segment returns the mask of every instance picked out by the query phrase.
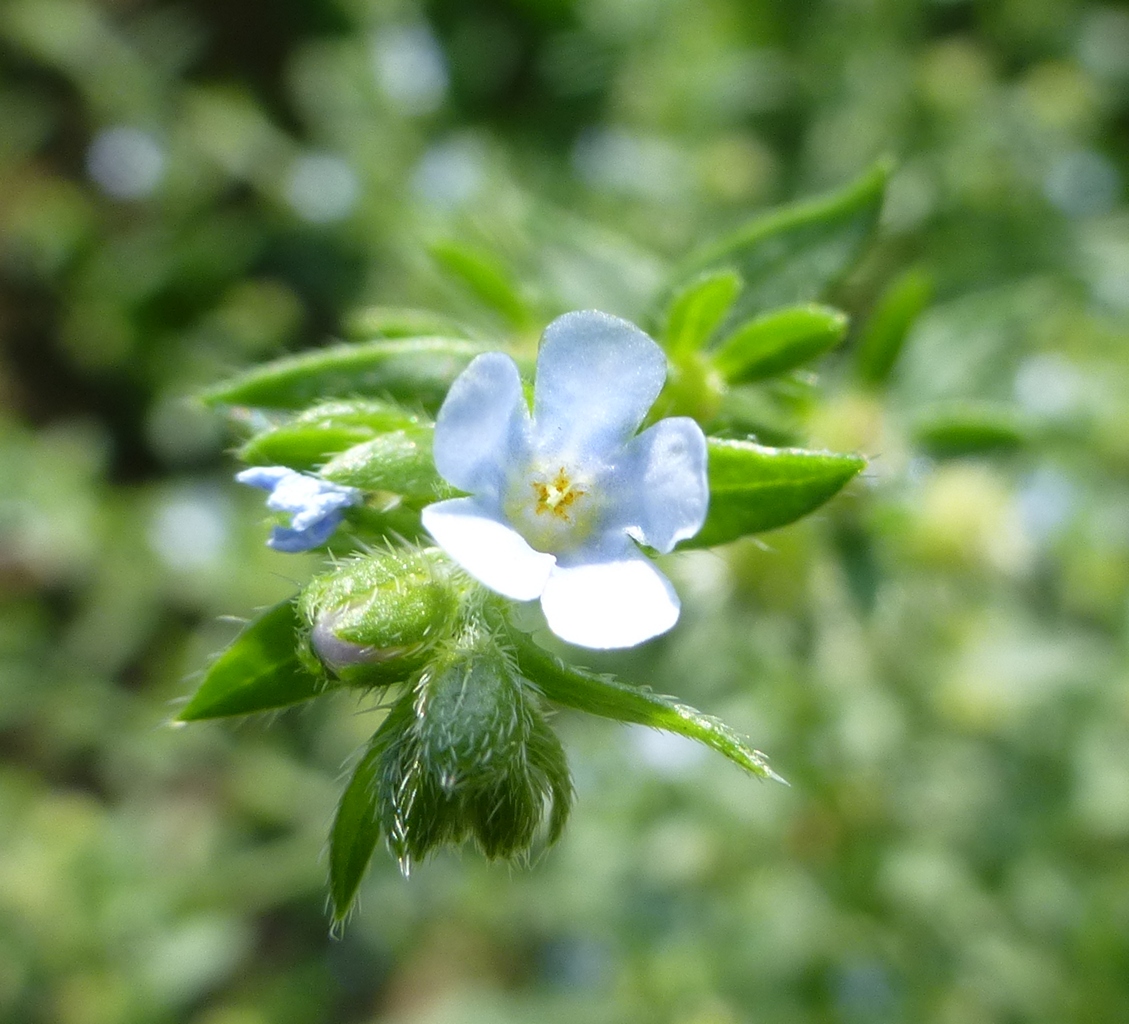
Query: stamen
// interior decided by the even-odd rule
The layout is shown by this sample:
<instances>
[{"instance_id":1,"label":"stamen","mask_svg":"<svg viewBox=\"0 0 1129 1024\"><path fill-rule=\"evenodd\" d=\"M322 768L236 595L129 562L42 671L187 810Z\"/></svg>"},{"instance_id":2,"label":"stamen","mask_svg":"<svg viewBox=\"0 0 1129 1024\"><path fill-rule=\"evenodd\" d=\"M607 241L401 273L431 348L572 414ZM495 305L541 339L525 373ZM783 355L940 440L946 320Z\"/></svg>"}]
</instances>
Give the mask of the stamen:
<instances>
[{"instance_id":1,"label":"stamen","mask_svg":"<svg viewBox=\"0 0 1129 1024\"><path fill-rule=\"evenodd\" d=\"M567 510L576 500L584 495L587 491L574 487L563 465L551 482L535 481L531 484L536 497L535 514L539 516L548 512L565 521L571 521Z\"/></svg>"}]
</instances>

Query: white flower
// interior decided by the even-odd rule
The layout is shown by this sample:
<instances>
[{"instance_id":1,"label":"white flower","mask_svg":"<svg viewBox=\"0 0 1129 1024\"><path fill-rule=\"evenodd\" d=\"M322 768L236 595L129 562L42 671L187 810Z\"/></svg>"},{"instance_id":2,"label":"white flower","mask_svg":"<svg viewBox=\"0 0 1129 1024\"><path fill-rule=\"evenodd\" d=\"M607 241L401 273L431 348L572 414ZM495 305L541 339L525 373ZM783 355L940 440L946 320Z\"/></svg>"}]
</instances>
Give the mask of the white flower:
<instances>
[{"instance_id":1,"label":"white flower","mask_svg":"<svg viewBox=\"0 0 1129 1024\"><path fill-rule=\"evenodd\" d=\"M267 543L270 547L283 552L294 553L312 549L326 542L343 519L343 509L361 502L362 492L355 488L336 484L280 466L267 467L253 467L236 474L236 481L270 491L266 504L270 509L291 514L291 527L275 526Z\"/></svg>"},{"instance_id":2,"label":"white flower","mask_svg":"<svg viewBox=\"0 0 1129 1024\"><path fill-rule=\"evenodd\" d=\"M701 529L708 505L707 450L703 431L689 418L668 418L635 435L666 380L666 358L659 346L634 325L604 313L587 311L565 314L546 327L539 354L531 417L516 364L503 353L480 354L454 382L437 417L434 441L435 467L448 482L472 496L432 504L423 510L423 524L453 560L489 588L518 601L539 598L550 628L564 640L591 648L630 647L668 630L676 623L681 605L668 580L636 546L637 541L665 554Z\"/></svg>"}]
</instances>

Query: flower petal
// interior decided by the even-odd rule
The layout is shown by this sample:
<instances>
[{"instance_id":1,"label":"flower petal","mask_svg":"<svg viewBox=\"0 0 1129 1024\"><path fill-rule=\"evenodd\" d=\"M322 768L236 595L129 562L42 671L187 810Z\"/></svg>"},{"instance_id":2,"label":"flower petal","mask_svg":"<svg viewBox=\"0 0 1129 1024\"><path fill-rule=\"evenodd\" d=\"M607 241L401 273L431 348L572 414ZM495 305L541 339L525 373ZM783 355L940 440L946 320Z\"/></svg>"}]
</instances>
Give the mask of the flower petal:
<instances>
[{"instance_id":1,"label":"flower petal","mask_svg":"<svg viewBox=\"0 0 1129 1024\"><path fill-rule=\"evenodd\" d=\"M669 630L679 618L680 602L669 581L643 554L631 551L615 561L597 562L554 568L541 597L542 608L552 631L567 642L590 648L603 649L631 647Z\"/></svg>"},{"instance_id":2,"label":"flower petal","mask_svg":"<svg viewBox=\"0 0 1129 1024\"><path fill-rule=\"evenodd\" d=\"M631 440L608 482L611 500L619 506L611 516L612 522L628 531L631 536L663 553L670 552L678 542L696 534L704 524L709 502L706 438L699 425L687 416L662 420Z\"/></svg>"},{"instance_id":3,"label":"flower petal","mask_svg":"<svg viewBox=\"0 0 1129 1024\"><path fill-rule=\"evenodd\" d=\"M536 551L515 531L502 521L500 515L493 513L487 503L474 498L457 498L430 505L422 511L422 523L439 545L466 571L492 590L516 600L532 600L541 594L555 563L554 556Z\"/></svg>"},{"instance_id":4,"label":"flower petal","mask_svg":"<svg viewBox=\"0 0 1129 1024\"><path fill-rule=\"evenodd\" d=\"M508 469L524 452L529 430L529 416L517 367L511 358L501 353L486 353L476 357L454 381L437 417L433 448L436 467L441 476L454 486L472 493L498 494L503 486Z\"/></svg>"},{"instance_id":5,"label":"flower petal","mask_svg":"<svg viewBox=\"0 0 1129 1024\"><path fill-rule=\"evenodd\" d=\"M341 511L332 511L301 529L278 526L274 527L266 545L273 549L287 553L299 553L318 547L326 542L336 529L343 517Z\"/></svg>"},{"instance_id":6,"label":"flower petal","mask_svg":"<svg viewBox=\"0 0 1129 1024\"><path fill-rule=\"evenodd\" d=\"M563 315L549 324L544 333L538 357L534 405L535 433L538 447L552 456L602 458L632 437L663 387L666 377L666 357L658 345L640 329L620 318L594 311L579 311Z\"/></svg>"},{"instance_id":7,"label":"flower petal","mask_svg":"<svg viewBox=\"0 0 1129 1024\"><path fill-rule=\"evenodd\" d=\"M331 483L305 474L291 472L286 476L280 479L267 500L267 506L273 510L292 513L292 527L298 531L304 531L325 517L361 500L361 492L355 488Z\"/></svg>"},{"instance_id":8,"label":"flower petal","mask_svg":"<svg viewBox=\"0 0 1129 1024\"><path fill-rule=\"evenodd\" d=\"M279 466L254 466L236 474L235 481L269 491L274 489L281 480L295 472L287 467Z\"/></svg>"}]
</instances>

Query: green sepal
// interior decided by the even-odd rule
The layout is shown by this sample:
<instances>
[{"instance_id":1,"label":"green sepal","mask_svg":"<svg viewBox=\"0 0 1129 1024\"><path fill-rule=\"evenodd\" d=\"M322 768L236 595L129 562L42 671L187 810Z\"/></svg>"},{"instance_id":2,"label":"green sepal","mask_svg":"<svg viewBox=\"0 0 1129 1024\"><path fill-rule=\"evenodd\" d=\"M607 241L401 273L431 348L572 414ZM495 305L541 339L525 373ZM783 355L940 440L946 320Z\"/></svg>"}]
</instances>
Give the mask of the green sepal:
<instances>
[{"instance_id":1,"label":"green sepal","mask_svg":"<svg viewBox=\"0 0 1129 1024\"><path fill-rule=\"evenodd\" d=\"M457 279L486 307L499 314L514 328L527 328L534 320L532 312L520 294L518 286L505 266L492 254L449 240L433 243L430 247L430 254L448 274Z\"/></svg>"},{"instance_id":2,"label":"green sepal","mask_svg":"<svg viewBox=\"0 0 1129 1024\"><path fill-rule=\"evenodd\" d=\"M895 280L882 295L863 329L856 351L855 360L858 377L864 382L873 386L881 385L887 380L903 348L909 331L932 297L932 282L929 276L920 269L912 269Z\"/></svg>"},{"instance_id":3,"label":"green sepal","mask_svg":"<svg viewBox=\"0 0 1129 1024\"><path fill-rule=\"evenodd\" d=\"M322 467L321 476L335 483L356 487L369 491L389 492L417 503L428 503L461 494L449 485L436 471L432 454L433 427L422 425L383 434L338 454Z\"/></svg>"},{"instance_id":4,"label":"green sepal","mask_svg":"<svg viewBox=\"0 0 1129 1024\"><path fill-rule=\"evenodd\" d=\"M261 712L296 704L319 695L326 689L326 680L306 669L298 655L300 621L294 600L287 600L272 607L250 623L224 652L213 662L196 692L177 716L177 720L185 722Z\"/></svg>"},{"instance_id":5,"label":"green sepal","mask_svg":"<svg viewBox=\"0 0 1129 1024\"><path fill-rule=\"evenodd\" d=\"M784 526L810 513L834 496L845 484L865 467L867 460L860 456L791 448L768 448L749 441L729 440L710 437L708 443L709 510L702 530L680 547L706 547L726 543L744 536Z\"/></svg>"},{"instance_id":6,"label":"green sepal","mask_svg":"<svg viewBox=\"0 0 1129 1024\"><path fill-rule=\"evenodd\" d=\"M334 923L339 924L345 920L354 902L356 894L382 833L378 809L378 784L382 758L393 743L399 740L414 716L414 699L410 691L396 702L370 741L367 749L354 771L339 803L331 829L329 847L329 881Z\"/></svg>"},{"instance_id":7,"label":"green sepal","mask_svg":"<svg viewBox=\"0 0 1129 1024\"><path fill-rule=\"evenodd\" d=\"M380 338L405 338L434 336L470 338L471 334L468 328L454 319L432 311L400 307L374 306L355 311L346 317L343 327L346 338L353 341L364 341Z\"/></svg>"},{"instance_id":8,"label":"green sepal","mask_svg":"<svg viewBox=\"0 0 1129 1024\"><path fill-rule=\"evenodd\" d=\"M236 452L238 458L251 465L281 465L300 470L315 469L333 456L383 433L421 426L423 419L391 403L372 400L358 401L337 400L319 404L291 419L256 435L244 443Z\"/></svg>"},{"instance_id":9,"label":"green sepal","mask_svg":"<svg viewBox=\"0 0 1129 1024\"><path fill-rule=\"evenodd\" d=\"M721 323L740 291L742 284L740 275L732 268L705 273L680 290L672 300L667 318L667 324L663 339L664 347L674 360L703 347Z\"/></svg>"},{"instance_id":10,"label":"green sepal","mask_svg":"<svg viewBox=\"0 0 1129 1024\"><path fill-rule=\"evenodd\" d=\"M751 747L723 723L669 697L567 664L535 643L531 637L516 630L510 630L510 639L518 668L551 702L598 716L669 731L703 743L754 775L784 781L768 765L765 755Z\"/></svg>"},{"instance_id":11,"label":"green sepal","mask_svg":"<svg viewBox=\"0 0 1129 1024\"><path fill-rule=\"evenodd\" d=\"M734 323L774 307L818 299L851 268L877 225L891 166L883 160L840 191L786 206L754 219L731 234L690 255L679 279L710 269L732 266L740 273L746 286L734 306L728 322Z\"/></svg>"},{"instance_id":12,"label":"green sepal","mask_svg":"<svg viewBox=\"0 0 1129 1024\"><path fill-rule=\"evenodd\" d=\"M1019 448L1030 440L1030 425L1015 408L993 404L966 401L946 404L931 409L921 414L911 428L910 433L915 444L928 454L937 457L959 457Z\"/></svg>"},{"instance_id":13,"label":"green sepal","mask_svg":"<svg viewBox=\"0 0 1129 1024\"><path fill-rule=\"evenodd\" d=\"M746 383L786 372L820 356L841 342L847 330L848 318L842 312L825 306L809 304L775 311L743 324L721 342L711 355L712 366L730 383Z\"/></svg>"},{"instance_id":14,"label":"green sepal","mask_svg":"<svg viewBox=\"0 0 1129 1024\"><path fill-rule=\"evenodd\" d=\"M482 344L462 339L427 337L338 345L282 358L244 372L202 394L202 400L209 404L245 405L269 408L300 408L325 398L367 396L421 404L426 408L437 409L454 379L476 355L488 350Z\"/></svg>"}]
</instances>

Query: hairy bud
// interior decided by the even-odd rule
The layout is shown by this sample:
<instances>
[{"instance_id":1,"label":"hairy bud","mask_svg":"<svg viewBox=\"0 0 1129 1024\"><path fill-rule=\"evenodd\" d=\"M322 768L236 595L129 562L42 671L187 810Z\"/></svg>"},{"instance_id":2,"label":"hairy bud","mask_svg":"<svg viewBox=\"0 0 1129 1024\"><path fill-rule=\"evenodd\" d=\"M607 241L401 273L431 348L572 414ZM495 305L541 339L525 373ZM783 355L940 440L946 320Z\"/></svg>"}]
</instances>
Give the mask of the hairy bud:
<instances>
[{"instance_id":1,"label":"hairy bud","mask_svg":"<svg viewBox=\"0 0 1129 1024\"><path fill-rule=\"evenodd\" d=\"M406 548L357 557L312 580L301 597L301 612L310 629L309 647L320 662L346 683L360 685L382 685L403 680L426 663L435 645L450 636L458 611L459 587L439 559L424 551Z\"/></svg>"}]
</instances>

